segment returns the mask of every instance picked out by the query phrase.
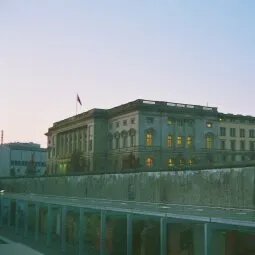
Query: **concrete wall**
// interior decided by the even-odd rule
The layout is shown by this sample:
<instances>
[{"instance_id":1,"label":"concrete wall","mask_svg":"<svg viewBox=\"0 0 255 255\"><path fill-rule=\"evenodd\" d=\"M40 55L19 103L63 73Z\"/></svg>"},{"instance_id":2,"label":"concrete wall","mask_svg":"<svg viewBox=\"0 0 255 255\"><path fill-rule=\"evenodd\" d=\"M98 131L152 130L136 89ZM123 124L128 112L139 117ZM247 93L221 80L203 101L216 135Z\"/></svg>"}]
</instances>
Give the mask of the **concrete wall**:
<instances>
[{"instance_id":1,"label":"concrete wall","mask_svg":"<svg viewBox=\"0 0 255 255\"><path fill-rule=\"evenodd\" d=\"M129 200L172 203L200 205L209 205L227 207L254 208L254 179L255 167L245 168L217 170L191 171L177 172L114 174L104 175L73 176L57 177L45 177L6 179L0 179L0 187L13 192L22 192L68 196L90 197L123 200Z\"/></svg>"}]
</instances>

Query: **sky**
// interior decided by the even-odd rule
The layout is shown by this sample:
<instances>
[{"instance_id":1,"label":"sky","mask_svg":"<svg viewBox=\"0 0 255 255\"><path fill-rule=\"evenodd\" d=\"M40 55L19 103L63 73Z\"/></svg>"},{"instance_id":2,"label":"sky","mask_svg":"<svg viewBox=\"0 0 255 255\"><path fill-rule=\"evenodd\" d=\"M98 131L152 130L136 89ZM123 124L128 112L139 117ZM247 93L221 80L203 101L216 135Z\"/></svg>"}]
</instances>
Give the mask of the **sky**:
<instances>
[{"instance_id":1,"label":"sky","mask_svg":"<svg viewBox=\"0 0 255 255\"><path fill-rule=\"evenodd\" d=\"M254 99L255 91L255 0L215 0L211 1L199 0L92 0L0 0L0 130L4 130L4 142L35 142L46 146L46 138L44 134L54 122L74 115L76 111L76 94L78 93L83 104L77 111L81 112L94 108L110 108L139 98L153 100L215 106L222 112L255 115Z\"/></svg>"}]
</instances>

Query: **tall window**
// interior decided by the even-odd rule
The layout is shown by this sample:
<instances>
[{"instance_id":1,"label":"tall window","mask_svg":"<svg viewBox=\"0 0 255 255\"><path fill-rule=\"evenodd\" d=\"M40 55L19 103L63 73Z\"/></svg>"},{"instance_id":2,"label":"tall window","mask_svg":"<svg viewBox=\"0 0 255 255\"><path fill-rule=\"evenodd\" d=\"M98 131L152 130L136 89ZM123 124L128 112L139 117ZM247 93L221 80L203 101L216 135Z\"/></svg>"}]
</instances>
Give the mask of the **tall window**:
<instances>
[{"instance_id":1,"label":"tall window","mask_svg":"<svg viewBox=\"0 0 255 255\"><path fill-rule=\"evenodd\" d=\"M185 161L182 157L179 162L179 164L182 168L184 166L185 162Z\"/></svg>"},{"instance_id":2,"label":"tall window","mask_svg":"<svg viewBox=\"0 0 255 255\"><path fill-rule=\"evenodd\" d=\"M151 168L152 166L153 168L153 159L150 157L149 156L146 160L146 163L147 167Z\"/></svg>"},{"instance_id":3,"label":"tall window","mask_svg":"<svg viewBox=\"0 0 255 255\"><path fill-rule=\"evenodd\" d=\"M173 137L170 135L168 135L168 148L172 148L173 144Z\"/></svg>"},{"instance_id":4,"label":"tall window","mask_svg":"<svg viewBox=\"0 0 255 255\"><path fill-rule=\"evenodd\" d=\"M213 136L207 136L206 139L206 148L208 149L212 149L213 147Z\"/></svg>"},{"instance_id":5,"label":"tall window","mask_svg":"<svg viewBox=\"0 0 255 255\"><path fill-rule=\"evenodd\" d=\"M124 135L123 138L123 148L126 148L127 146L127 135Z\"/></svg>"},{"instance_id":6,"label":"tall window","mask_svg":"<svg viewBox=\"0 0 255 255\"><path fill-rule=\"evenodd\" d=\"M193 159L189 159L188 161L188 165L191 166L193 165Z\"/></svg>"},{"instance_id":7,"label":"tall window","mask_svg":"<svg viewBox=\"0 0 255 255\"><path fill-rule=\"evenodd\" d=\"M192 138L193 137L189 136L187 138L187 145L189 148L192 147Z\"/></svg>"},{"instance_id":8,"label":"tall window","mask_svg":"<svg viewBox=\"0 0 255 255\"><path fill-rule=\"evenodd\" d=\"M115 149L119 149L120 147L120 138L118 137L116 137L115 142Z\"/></svg>"},{"instance_id":9,"label":"tall window","mask_svg":"<svg viewBox=\"0 0 255 255\"><path fill-rule=\"evenodd\" d=\"M168 162L168 167L173 167L174 165L174 160L173 159L169 159Z\"/></svg>"},{"instance_id":10,"label":"tall window","mask_svg":"<svg viewBox=\"0 0 255 255\"><path fill-rule=\"evenodd\" d=\"M220 136L226 136L226 128L224 127L220 127Z\"/></svg>"},{"instance_id":11,"label":"tall window","mask_svg":"<svg viewBox=\"0 0 255 255\"><path fill-rule=\"evenodd\" d=\"M240 137L245 137L245 129L241 128L240 131Z\"/></svg>"},{"instance_id":12,"label":"tall window","mask_svg":"<svg viewBox=\"0 0 255 255\"><path fill-rule=\"evenodd\" d=\"M183 140L182 136L178 136L177 139L177 144L178 146L182 146L183 144Z\"/></svg>"},{"instance_id":13,"label":"tall window","mask_svg":"<svg viewBox=\"0 0 255 255\"><path fill-rule=\"evenodd\" d=\"M235 140L231 140L230 143L231 150L236 150L236 141Z\"/></svg>"},{"instance_id":14,"label":"tall window","mask_svg":"<svg viewBox=\"0 0 255 255\"><path fill-rule=\"evenodd\" d=\"M235 137L236 135L236 128L230 128L230 135L231 137Z\"/></svg>"},{"instance_id":15,"label":"tall window","mask_svg":"<svg viewBox=\"0 0 255 255\"><path fill-rule=\"evenodd\" d=\"M153 144L153 137L152 133L147 133L146 136L146 145L148 146L152 146Z\"/></svg>"},{"instance_id":16,"label":"tall window","mask_svg":"<svg viewBox=\"0 0 255 255\"><path fill-rule=\"evenodd\" d=\"M240 150L245 150L245 142L246 141L242 140L240 142Z\"/></svg>"},{"instance_id":17,"label":"tall window","mask_svg":"<svg viewBox=\"0 0 255 255\"><path fill-rule=\"evenodd\" d=\"M135 146L135 135L131 135L130 138L130 146L133 147Z\"/></svg>"}]
</instances>

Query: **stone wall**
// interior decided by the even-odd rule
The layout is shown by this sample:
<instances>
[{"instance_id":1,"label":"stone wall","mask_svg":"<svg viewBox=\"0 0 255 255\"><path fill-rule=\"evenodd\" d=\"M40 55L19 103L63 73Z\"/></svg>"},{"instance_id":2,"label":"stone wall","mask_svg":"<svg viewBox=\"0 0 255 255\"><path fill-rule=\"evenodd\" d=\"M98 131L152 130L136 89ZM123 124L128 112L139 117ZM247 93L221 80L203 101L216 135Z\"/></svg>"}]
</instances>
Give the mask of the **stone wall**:
<instances>
[{"instance_id":1,"label":"stone wall","mask_svg":"<svg viewBox=\"0 0 255 255\"><path fill-rule=\"evenodd\" d=\"M67 196L73 196L99 198L118 200L131 200L151 202L159 202L185 204L200 205L208 205L225 207L254 208L254 179L255 167L233 169L193 171L140 173L99 175L51 177L18 178L14 179L0 179L0 187L12 192L21 192Z\"/></svg>"}]
</instances>

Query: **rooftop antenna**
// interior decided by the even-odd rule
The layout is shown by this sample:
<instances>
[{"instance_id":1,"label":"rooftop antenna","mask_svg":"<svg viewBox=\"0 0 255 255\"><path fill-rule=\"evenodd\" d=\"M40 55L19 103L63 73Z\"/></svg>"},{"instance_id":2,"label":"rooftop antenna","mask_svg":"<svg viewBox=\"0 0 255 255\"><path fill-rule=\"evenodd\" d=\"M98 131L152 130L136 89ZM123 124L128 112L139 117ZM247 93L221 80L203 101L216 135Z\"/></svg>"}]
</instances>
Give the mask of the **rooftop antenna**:
<instances>
[{"instance_id":1,"label":"rooftop antenna","mask_svg":"<svg viewBox=\"0 0 255 255\"><path fill-rule=\"evenodd\" d=\"M1 145L3 145L4 131L2 129L1 134Z\"/></svg>"}]
</instances>

